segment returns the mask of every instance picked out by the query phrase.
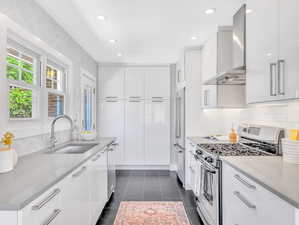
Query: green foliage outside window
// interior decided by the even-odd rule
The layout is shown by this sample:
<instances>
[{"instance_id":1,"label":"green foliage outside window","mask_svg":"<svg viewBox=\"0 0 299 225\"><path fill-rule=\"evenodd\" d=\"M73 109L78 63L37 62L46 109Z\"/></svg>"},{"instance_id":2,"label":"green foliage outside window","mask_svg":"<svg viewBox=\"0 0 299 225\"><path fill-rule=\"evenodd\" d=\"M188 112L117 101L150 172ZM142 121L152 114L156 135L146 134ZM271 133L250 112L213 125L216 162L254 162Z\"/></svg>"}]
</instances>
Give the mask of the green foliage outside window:
<instances>
[{"instance_id":1,"label":"green foliage outside window","mask_svg":"<svg viewBox=\"0 0 299 225\"><path fill-rule=\"evenodd\" d=\"M9 95L9 114L10 118L32 118L32 90L20 87L10 86ZM32 58L22 55L20 59L20 54L16 57L11 55L7 55L6 59L7 63L7 78L18 81L22 81L28 84L33 84L33 64L27 61L28 59L33 61ZM24 59L23 57L28 57Z\"/></svg>"},{"instance_id":2,"label":"green foliage outside window","mask_svg":"<svg viewBox=\"0 0 299 225\"><path fill-rule=\"evenodd\" d=\"M9 106L10 118L31 118L32 116L32 91L33 90L16 87L11 86L10 88L9 95Z\"/></svg>"}]
</instances>

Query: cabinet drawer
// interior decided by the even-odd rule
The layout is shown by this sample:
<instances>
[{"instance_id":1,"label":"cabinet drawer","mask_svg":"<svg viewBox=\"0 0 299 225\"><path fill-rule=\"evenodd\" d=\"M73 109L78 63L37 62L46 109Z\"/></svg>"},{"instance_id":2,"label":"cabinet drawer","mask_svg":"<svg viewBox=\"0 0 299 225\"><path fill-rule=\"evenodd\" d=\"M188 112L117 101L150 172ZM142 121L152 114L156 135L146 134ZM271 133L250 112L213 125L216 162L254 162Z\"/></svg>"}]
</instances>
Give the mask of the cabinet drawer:
<instances>
[{"instance_id":1,"label":"cabinet drawer","mask_svg":"<svg viewBox=\"0 0 299 225\"><path fill-rule=\"evenodd\" d=\"M223 169L223 211L224 225L231 225L233 220L234 224L245 225L249 224L262 225L266 224L277 225L295 225L295 210L292 206L258 184L249 178L226 164L224 164Z\"/></svg>"},{"instance_id":2,"label":"cabinet drawer","mask_svg":"<svg viewBox=\"0 0 299 225\"><path fill-rule=\"evenodd\" d=\"M62 224L63 219L62 218L63 211L61 199L64 191L63 186L63 181L58 184L54 186L39 197L27 206L22 210L22 225L35 225Z\"/></svg>"}]
</instances>

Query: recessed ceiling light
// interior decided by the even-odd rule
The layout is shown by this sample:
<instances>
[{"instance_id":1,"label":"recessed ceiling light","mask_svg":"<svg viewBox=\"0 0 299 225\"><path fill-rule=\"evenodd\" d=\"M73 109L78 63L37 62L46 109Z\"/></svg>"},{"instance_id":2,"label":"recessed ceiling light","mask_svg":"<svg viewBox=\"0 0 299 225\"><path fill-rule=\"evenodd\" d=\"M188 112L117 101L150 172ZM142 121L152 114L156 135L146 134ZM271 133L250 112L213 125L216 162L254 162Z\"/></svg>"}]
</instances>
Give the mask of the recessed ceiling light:
<instances>
[{"instance_id":1,"label":"recessed ceiling light","mask_svg":"<svg viewBox=\"0 0 299 225\"><path fill-rule=\"evenodd\" d=\"M267 53L268 58L269 57L272 56L272 53Z\"/></svg>"},{"instance_id":2,"label":"recessed ceiling light","mask_svg":"<svg viewBox=\"0 0 299 225\"><path fill-rule=\"evenodd\" d=\"M210 15L208 14L212 14L216 12L216 9L215 8L211 8L206 10L205 9L205 14Z\"/></svg>"},{"instance_id":3,"label":"recessed ceiling light","mask_svg":"<svg viewBox=\"0 0 299 225\"><path fill-rule=\"evenodd\" d=\"M246 14L249 14L253 12L253 10L251 9L246 9Z\"/></svg>"},{"instance_id":4,"label":"recessed ceiling light","mask_svg":"<svg viewBox=\"0 0 299 225\"><path fill-rule=\"evenodd\" d=\"M195 36L191 37L191 40L195 40L199 39Z\"/></svg>"},{"instance_id":5,"label":"recessed ceiling light","mask_svg":"<svg viewBox=\"0 0 299 225\"><path fill-rule=\"evenodd\" d=\"M106 20L106 17L101 15L100 15L96 17L98 18L97 19L102 21Z\"/></svg>"},{"instance_id":6,"label":"recessed ceiling light","mask_svg":"<svg viewBox=\"0 0 299 225\"><path fill-rule=\"evenodd\" d=\"M117 55L118 57L122 57L124 55L122 53L118 53Z\"/></svg>"},{"instance_id":7,"label":"recessed ceiling light","mask_svg":"<svg viewBox=\"0 0 299 225\"><path fill-rule=\"evenodd\" d=\"M110 39L109 42L112 43L116 43L118 41L114 39Z\"/></svg>"}]
</instances>

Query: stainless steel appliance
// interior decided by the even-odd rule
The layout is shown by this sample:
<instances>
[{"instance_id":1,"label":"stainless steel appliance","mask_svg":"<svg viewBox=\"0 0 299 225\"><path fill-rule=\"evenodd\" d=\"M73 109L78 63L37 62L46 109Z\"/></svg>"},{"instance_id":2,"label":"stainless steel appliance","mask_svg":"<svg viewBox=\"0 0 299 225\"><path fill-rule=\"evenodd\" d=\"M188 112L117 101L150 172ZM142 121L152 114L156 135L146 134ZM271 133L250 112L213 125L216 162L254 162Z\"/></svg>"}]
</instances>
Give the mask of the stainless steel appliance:
<instances>
[{"instance_id":1,"label":"stainless steel appliance","mask_svg":"<svg viewBox=\"0 0 299 225\"><path fill-rule=\"evenodd\" d=\"M114 142L106 148L108 152L107 156L108 164L107 162L108 168L108 201L114 192L116 187L116 169L115 154L117 154L116 150L118 145L118 143Z\"/></svg>"},{"instance_id":2,"label":"stainless steel appliance","mask_svg":"<svg viewBox=\"0 0 299 225\"><path fill-rule=\"evenodd\" d=\"M221 158L227 156L275 156L281 154L281 140L284 136L284 130L280 128L264 126L247 125L243 125L238 128L239 139L239 143L233 144L226 142L216 141L211 143L211 139L207 143L197 144L196 158L200 166L198 176L200 176L198 187L200 187L196 197L197 201L197 210L205 225L222 225L222 163Z\"/></svg>"},{"instance_id":3,"label":"stainless steel appliance","mask_svg":"<svg viewBox=\"0 0 299 225\"><path fill-rule=\"evenodd\" d=\"M176 103L175 101L176 106L175 119L176 117L175 128L175 142L174 147L175 145L175 151L177 162L177 173L178 177L184 185L185 183L185 88L184 88L180 90L179 90L176 95Z\"/></svg>"}]
</instances>

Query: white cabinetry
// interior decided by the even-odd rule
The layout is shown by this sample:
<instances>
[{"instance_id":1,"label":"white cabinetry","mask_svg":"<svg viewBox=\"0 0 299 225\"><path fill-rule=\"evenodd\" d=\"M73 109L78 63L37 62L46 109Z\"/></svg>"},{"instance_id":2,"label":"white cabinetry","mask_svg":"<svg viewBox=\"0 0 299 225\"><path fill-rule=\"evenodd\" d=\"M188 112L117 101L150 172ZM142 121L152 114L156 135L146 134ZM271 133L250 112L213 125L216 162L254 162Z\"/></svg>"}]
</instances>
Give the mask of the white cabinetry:
<instances>
[{"instance_id":1,"label":"white cabinetry","mask_svg":"<svg viewBox=\"0 0 299 225\"><path fill-rule=\"evenodd\" d=\"M125 69L124 67L112 66L106 66L100 68L101 79L99 79L99 87L101 87L101 93L100 98L113 99L119 99L124 98L124 87L125 73Z\"/></svg>"},{"instance_id":2,"label":"white cabinetry","mask_svg":"<svg viewBox=\"0 0 299 225\"><path fill-rule=\"evenodd\" d=\"M169 99L170 97L170 67L149 67L147 72L146 81L146 98L149 99L159 99L164 98Z\"/></svg>"},{"instance_id":3,"label":"white cabinetry","mask_svg":"<svg viewBox=\"0 0 299 225\"><path fill-rule=\"evenodd\" d=\"M197 177L198 176L197 161L195 158L196 150L196 146L190 141L188 141L187 146L186 157L187 155L186 178L187 178L185 182L186 182L186 184L193 192L196 196L197 190L197 186L198 182Z\"/></svg>"},{"instance_id":4,"label":"white cabinetry","mask_svg":"<svg viewBox=\"0 0 299 225\"><path fill-rule=\"evenodd\" d=\"M146 108L145 128L145 153L146 163L152 165L169 165L170 161L170 109L169 100L147 100L145 108Z\"/></svg>"},{"instance_id":5,"label":"white cabinetry","mask_svg":"<svg viewBox=\"0 0 299 225\"><path fill-rule=\"evenodd\" d=\"M246 90L244 85L205 85L202 89L202 108L206 109L209 108L238 108L246 106L244 100L246 95Z\"/></svg>"},{"instance_id":6,"label":"white cabinetry","mask_svg":"<svg viewBox=\"0 0 299 225\"><path fill-rule=\"evenodd\" d=\"M247 8L252 10L252 13L246 15L246 26L247 32L246 47L247 57L246 55L247 73L247 102L249 103L271 101L277 99L276 91L277 87L277 65L276 63L278 59L279 49L279 32L278 28L279 14L279 0L274 0L270 2L255 0L247 0ZM265 10L267 11L267 15L265 17Z\"/></svg>"},{"instance_id":7,"label":"white cabinetry","mask_svg":"<svg viewBox=\"0 0 299 225\"><path fill-rule=\"evenodd\" d=\"M269 2L254 0L247 0L247 8L251 9L253 13L247 14L247 92L247 99L248 103L253 103L282 100L299 98L299 80L298 71L299 67L298 60L299 53L298 48L299 48L298 39L299 32L297 28L299 24L298 19L298 13L299 6L298 1L292 0L274 0ZM265 17L265 9L267 13Z\"/></svg>"},{"instance_id":8,"label":"white cabinetry","mask_svg":"<svg viewBox=\"0 0 299 225\"><path fill-rule=\"evenodd\" d=\"M90 206L89 204L90 211L91 225L95 225L108 199L107 198L107 188L100 188L103 187L108 187L107 180L108 180L107 173L108 175L107 166L107 151L99 153L91 159L88 169L89 169L89 181L88 185L90 188Z\"/></svg>"},{"instance_id":9,"label":"white cabinetry","mask_svg":"<svg viewBox=\"0 0 299 225\"><path fill-rule=\"evenodd\" d=\"M120 165L123 161L124 157L124 136L125 106L125 102L122 100L102 100L104 101L100 102L100 107L99 111L100 115L99 124L99 132L101 136L106 137L116 137L118 141L119 145L118 148L118 153L116 159L116 163Z\"/></svg>"},{"instance_id":10,"label":"white cabinetry","mask_svg":"<svg viewBox=\"0 0 299 225\"><path fill-rule=\"evenodd\" d=\"M140 164L144 164L145 160L144 153L144 140L145 136L144 134L145 108L144 110L145 105L143 100L129 100L126 102L125 119L125 145L124 160L125 164L131 165Z\"/></svg>"},{"instance_id":11,"label":"white cabinetry","mask_svg":"<svg viewBox=\"0 0 299 225\"><path fill-rule=\"evenodd\" d=\"M131 66L104 66L100 68L100 83L102 87L102 91L101 100L99 108L99 133L103 136L117 137L119 144L119 150L117 164L120 168L134 166L147 166L168 165L170 160L170 106L169 102L170 96L170 66Z\"/></svg>"},{"instance_id":12,"label":"white cabinetry","mask_svg":"<svg viewBox=\"0 0 299 225\"><path fill-rule=\"evenodd\" d=\"M145 95L145 81L146 73L147 71L145 67L128 67L127 69L126 67L125 84L125 95L126 99L144 99Z\"/></svg>"},{"instance_id":13,"label":"white cabinetry","mask_svg":"<svg viewBox=\"0 0 299 225\"><path fill-rule=\"evenodd\" d=\"M226 164L223 164L223 225L230 225L234 224L243 225L263 225L267 224L276 225L295 225L295 208L290 205L262 187L258 184Z\"/></svg>"}]
</instances>

